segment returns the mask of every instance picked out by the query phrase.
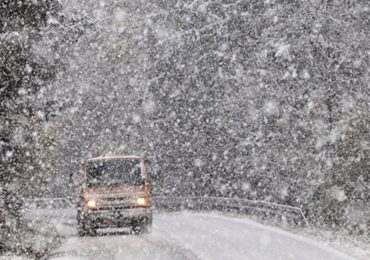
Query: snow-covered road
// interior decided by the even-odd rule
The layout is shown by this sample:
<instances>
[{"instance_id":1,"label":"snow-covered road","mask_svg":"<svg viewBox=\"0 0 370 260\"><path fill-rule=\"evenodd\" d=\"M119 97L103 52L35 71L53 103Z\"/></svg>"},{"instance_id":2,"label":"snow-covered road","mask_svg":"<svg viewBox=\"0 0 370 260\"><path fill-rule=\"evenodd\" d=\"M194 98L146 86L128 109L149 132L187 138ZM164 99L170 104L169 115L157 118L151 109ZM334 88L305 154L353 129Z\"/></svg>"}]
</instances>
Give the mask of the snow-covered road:
<instances>
[{"instance_id":1,"label":"snow-covered road","mask_svg":"<svg viewBox=\"0 0 370 260\"><path fill-rule=\"evenodd\" d=\"M121 234L92 237L80 237L73 235L65 239L62 245L55 253L52 259L121 259L208 259L212 260L221 259L302 259L317 260L321 259L330 260L351 259L351 258L319 243L276 229L264 226L244 218L237 218L205 213L198 213L182 212L178 213L156 214L154 220L152 233L144 235L129 235Z\"/></svg>"}]
</instances>

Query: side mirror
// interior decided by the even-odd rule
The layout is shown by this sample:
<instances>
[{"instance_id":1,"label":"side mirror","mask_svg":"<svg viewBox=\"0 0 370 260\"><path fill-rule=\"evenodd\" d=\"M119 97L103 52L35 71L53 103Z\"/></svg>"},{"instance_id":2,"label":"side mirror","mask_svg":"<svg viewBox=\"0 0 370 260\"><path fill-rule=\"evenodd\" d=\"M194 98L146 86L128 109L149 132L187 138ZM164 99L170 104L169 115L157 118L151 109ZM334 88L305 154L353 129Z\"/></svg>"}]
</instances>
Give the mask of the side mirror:
<instances>
[{"instance_id":1,"label":"side mirror","mask_svg":"<svg viewBox=\"0 0 370 260\"><path fill-rule=\"evenodd\" d=\"M152 162L148 159L146 159L145 158L144 163L150 165L151 163Z\"/></svg>"},{"instance_id":2,"label":"side mirror","mask_svg":"<svg viewBox=\"0 0 370 260\"><path fill-rule=\"evenodd\" d=\"M81 183L81 173L79 172L74 172L69 175L69 182L70 186L79 186Z\"/></svg>"}]
</instances>

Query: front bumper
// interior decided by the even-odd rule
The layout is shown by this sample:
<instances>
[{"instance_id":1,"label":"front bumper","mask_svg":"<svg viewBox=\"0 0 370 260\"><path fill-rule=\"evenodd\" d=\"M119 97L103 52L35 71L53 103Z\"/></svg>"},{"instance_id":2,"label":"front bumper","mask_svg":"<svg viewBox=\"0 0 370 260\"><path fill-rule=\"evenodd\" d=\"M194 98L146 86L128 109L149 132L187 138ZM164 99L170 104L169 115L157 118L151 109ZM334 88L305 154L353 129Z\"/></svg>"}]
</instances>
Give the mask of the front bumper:
<instances>
[{"instance_id":1,"label":"front bumper","mask_svg":"<svg viewBox=\"0 0 370 260\"><path fill-rule=\"evenodd\" d=\"M92 210L80 209L77 216L78 224L85 227L94 228L103 228L124 227L139 226L150 225L152 222L152 208L130 208L128 209L120 209L98 210Z\"/></svg>"}]
</instances>

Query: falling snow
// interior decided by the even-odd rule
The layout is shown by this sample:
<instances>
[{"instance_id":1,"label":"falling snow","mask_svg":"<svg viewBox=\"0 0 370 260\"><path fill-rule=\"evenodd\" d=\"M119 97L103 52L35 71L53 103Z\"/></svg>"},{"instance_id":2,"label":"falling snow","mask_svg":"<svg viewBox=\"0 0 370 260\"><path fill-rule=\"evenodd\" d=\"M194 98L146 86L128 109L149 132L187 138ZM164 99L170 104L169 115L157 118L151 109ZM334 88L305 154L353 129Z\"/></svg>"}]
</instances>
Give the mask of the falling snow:
<instances>
[{"instance_id":1,"label":"falling snow","mask_svg":"<svg viewBox=\"0 0 370 260\"><path fill-rule=\"evenodd\" d=\"M239 259L346 259L349 255L361 259L369 259L370 195L369 159L370 155L370 65L370 8L368 0L348 1L276 1L123 0L46 0L42 1L20 0L0 3L0 239L0 259L28 259L88 257L92 259ZM81 183L81 165L87 158L113 155L138 155L147 159L153 184L151 190L155 209L152 233L135 236L119 235L82 238L77 236L77 211L81 210L80 195L86 191ZM299 233L307 238L295 236L291 232Z\"/></svg>"}]
</instances>

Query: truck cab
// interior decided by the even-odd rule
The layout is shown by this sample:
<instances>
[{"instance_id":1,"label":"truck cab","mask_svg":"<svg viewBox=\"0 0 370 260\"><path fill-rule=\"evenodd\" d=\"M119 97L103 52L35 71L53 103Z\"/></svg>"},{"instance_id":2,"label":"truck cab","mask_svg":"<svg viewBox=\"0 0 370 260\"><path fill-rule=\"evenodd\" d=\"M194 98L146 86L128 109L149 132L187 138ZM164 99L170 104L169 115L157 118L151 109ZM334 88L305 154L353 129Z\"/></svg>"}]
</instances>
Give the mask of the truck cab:
<instances>
[{"instance_id":1,"label":"truck cab","mask_svg":"<svg viewBox=\"0 0 370 260\"><path fill-rule=\"evenodd\" d=\"M152 223L151 194L151 183L148 171L148 161L140 156L113 156L109 157L100 157L88 159L83 163L81 189L77 212L78 230L78 234L81 236L97 234L97 229L116 228L130 228L133 233L144 233L150 231Z\"/></svg>"}]
</instances>

